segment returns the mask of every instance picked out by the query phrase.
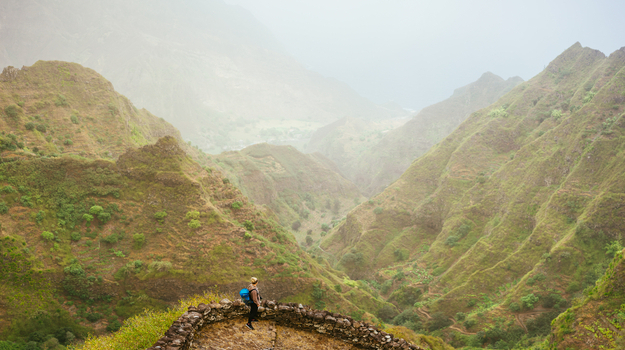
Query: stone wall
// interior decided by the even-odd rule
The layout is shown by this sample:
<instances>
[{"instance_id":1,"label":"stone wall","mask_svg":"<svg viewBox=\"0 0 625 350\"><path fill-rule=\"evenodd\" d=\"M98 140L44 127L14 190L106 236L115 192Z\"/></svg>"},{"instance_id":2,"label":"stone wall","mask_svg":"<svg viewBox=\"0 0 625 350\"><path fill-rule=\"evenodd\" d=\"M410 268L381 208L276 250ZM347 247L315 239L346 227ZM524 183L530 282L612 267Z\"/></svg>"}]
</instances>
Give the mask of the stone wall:
<instances>
[{"instance_id":1,"label":"stone wall","mask_svg":"<svg viewBox=\"0 0 625 350\"><path fill-rule=\"evenodd\" d=\"M259 310L259 318L273 321L280 325L295 328L321 333L333 338L342 340L361 348L370 349L407 349L424 350L420 347L409 343L402 339L398 339L370 324L353 320L351 317L325 311L315 310L297 303L278 303L274 301L263 301ZM206 325L228 319L244 317L249 313L249 307L239 300L233 302L224 298L219 304L189 306L188 311L178 318L159 340L147 350L188 350L193 342L196 332Z\"/></svg>"}]
</instances>

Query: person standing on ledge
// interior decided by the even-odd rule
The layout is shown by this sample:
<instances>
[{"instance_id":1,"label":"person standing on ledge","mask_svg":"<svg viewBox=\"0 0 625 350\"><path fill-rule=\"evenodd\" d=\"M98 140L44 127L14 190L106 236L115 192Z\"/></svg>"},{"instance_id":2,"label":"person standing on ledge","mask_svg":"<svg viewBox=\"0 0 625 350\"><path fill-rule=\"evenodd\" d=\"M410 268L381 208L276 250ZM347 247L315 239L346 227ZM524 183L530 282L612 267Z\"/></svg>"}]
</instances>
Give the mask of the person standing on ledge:
<instances>
[{"instance_id":1,"label":"person standing on ledge","mask_svg":"<svg viewBox=\"0 0 625 350\"><path fill-rule=\"evenodd\" d=\"M257 314L261 299L259 291L257 286L258 282L258 278L252 276L251 283L247 289L249 290L250 298L253 301L250 305L250 312L247 325L246 325L249 329L254 330L252 323L252 321L256 321Z\"/></svg>"}]
</instances>

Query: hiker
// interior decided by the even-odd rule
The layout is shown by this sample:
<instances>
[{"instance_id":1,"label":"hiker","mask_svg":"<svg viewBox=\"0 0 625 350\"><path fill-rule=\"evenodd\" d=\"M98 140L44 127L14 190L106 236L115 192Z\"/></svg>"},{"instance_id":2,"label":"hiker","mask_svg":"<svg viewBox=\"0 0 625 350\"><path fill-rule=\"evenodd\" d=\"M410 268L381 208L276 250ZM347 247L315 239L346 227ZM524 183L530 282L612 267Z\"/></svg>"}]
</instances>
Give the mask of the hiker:
<instances>
[{"instance_id":1,"label":"hiker","mask_svg":"<svg viewBox=\"0 0 625 350\"><path fill-rule=\"evenodd\" d=\"M254 330L252 323L252 321L256 321L257 314L261 299L259 291L257 286L258 278L252 276L251 283L248 287L250 300L251 300L250 307L250 312L247 325L246 325L249 329Z\"/></svg>"}]
</instances>

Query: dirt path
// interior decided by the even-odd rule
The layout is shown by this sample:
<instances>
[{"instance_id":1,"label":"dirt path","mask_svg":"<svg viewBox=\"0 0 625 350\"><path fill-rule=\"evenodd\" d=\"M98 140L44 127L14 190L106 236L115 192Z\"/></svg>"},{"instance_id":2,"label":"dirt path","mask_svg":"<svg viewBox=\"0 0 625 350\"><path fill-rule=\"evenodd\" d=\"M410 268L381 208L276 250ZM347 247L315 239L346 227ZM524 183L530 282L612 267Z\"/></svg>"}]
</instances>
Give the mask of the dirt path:
<instances>
[{"instance_id":1,"label":"dirt path","mask_svg":"<svg viewBox=\"0 0 625 350\"><path fill-rule=\"evenodd\" d=\"M297 349L324 350L351 350L356 348L352 345L337 339L314 332L310 332L277 325L272 321L261 321L253 323L255 330L248 329L245 325L246 320L242 318L237 320L230 320L217 323L204 327L195 337L191 350L249 350L253 349L272 350L293 350Z\"/></svg>"}]
</instances>

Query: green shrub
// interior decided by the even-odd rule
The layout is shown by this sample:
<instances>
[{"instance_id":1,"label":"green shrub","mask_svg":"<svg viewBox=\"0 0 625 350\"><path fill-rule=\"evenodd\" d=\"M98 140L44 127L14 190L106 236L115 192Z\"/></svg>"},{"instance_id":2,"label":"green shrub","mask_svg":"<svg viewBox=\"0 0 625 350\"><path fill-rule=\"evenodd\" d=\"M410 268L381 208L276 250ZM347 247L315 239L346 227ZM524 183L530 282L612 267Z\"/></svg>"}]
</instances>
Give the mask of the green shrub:
<instances>
[{"instance_id":1,"label":"green shrub","mask_svg":"<svg viewBox=\"0 0 625 350\"><path fill-rule=\"evenodd\" d=\"M253 237L252 236L249 232L245 232L244 237L245 240L249 240Z\"/></svg>"},{"instance_id":2,"label":"green shrub","mask_svg":"<svg viewBox=\"0 0 625 350\"><path fill-rule=\"evenodd\" d=\"M100 240L103 242L111 244L117 243L119 240L119 236L115 233L112 234L106 237L104 237Z\"/></svg>"},{"instance_id":3,"label":"green shrub","mask_svg":"<svg viewBox=\"0 0 625 350\"><path fill-rule=\"evenodd\" d=\"M78 119L76 115L72 114L70 117L70 119L73 124L77 124L79 123Z\"/></svg>"},{"instance_id":4,"label":"green shrub","mask_svg":"<svg viewBox=\"0 0 625 350\"><path fill-rule=\"evenodd\" d=\"M27 122L25 125L25 129L30 130L31 130L31 131L35 129L35 124L32 122Z\"/></svg>"},{"instance_id":5,"label":"green shrub","mask_svg":"<svg viewBox=\"0 0 625 350\"><path fill-rule=\"evenodd\" d=\"M0 188L0 192L4 193L8 193L8 194L16 192L14 188L12 186L8 185L7 185L1 189Z\"/></svg>"},{"instance_id":6,"label":"green shrub","mask_svg":"<svg viewBox=\"0 0 625 350\"><path fill-rule=\"evenodd\" d=\"M464 321L466 317L466 314L462 312L457 312L455 318L458 321Z\"/></svg>"},{"instance_id":7,"label":"green shrub","mask_svg":"<svg viewBox=\"0 0 625 350\"><path fill-rule=\"evenodd\" d=\"M239 209L243 206L242 202L238 201L236 201L232 203L231 206L234 209Z\"/></svg>"},{"instance_id":8,"label":"green shrub","mask_svg":"<svg viewBox=\"0 0 625 350\"><path fill-rule=\"evenodd\" d=\"M57 107L62 106L67 106L68 104L65 96L61 94L58 94L56 99L55 102L54 102Z\"/></svg>"},{"instance_id":9,"label":"green shrub","mask_svg":"<svg viewBox=\"0 0 625 350\"><path fill-rule=\"evenodd\" d=\"M84 213L86 214L83 214L82 219L87 222L87 226L89 226L94 217L92 215L88 214Z\"/></svg>"},{"instance_id":10,"label":"green shrub","mask_svg":"<svg viewBox=\"0 0 625 350\"><path fill-rule=\"evenodd\" d=\"M79 241L81 238L82 237L80 233L78 232L72 232L70 236L70 239L73 241Z\"/></svg>"},{"instance_id":11,"label":"green shrub","mask_svg":"<svg viewBox=\"0 0 625 350\"><path fill-rule=\"evenodd\" d=\"M36 130L42 133L45 133L47 130L46 126L42 124L40 124L36 126ZM51 141L51 137L50 139L46 138L46 139L49 143Z\"/></svg>"},{"instance_id":12,"label":"green shrub","mask_svg":"<svg viewBox=\"0 0 625 350\"><path fill-rule=\"evenodd\" d=\"M514 302L510 303L509 307L508 307L511 312L517 312L521 310L521 308L518 303Z\"/></svg>"},{"instance_id":13,"label":"green shrub","mask_svg":"<svg viewBox=\"0 0 625 350\"><path fill-rule=\"evenodd\" d=\"M454 323L449 319L441 312L437 312L433 314L431 319L427 322L427 327L430 332L447 327L452 324Z\"/></svg>"},{"instance_id":14,"label":"green shrub","mask_svg":"<svg viewBox=\"0 0 625 350\"><path fill-rule=\"evenodd\" d=\"M196 229L201 227L201 224L199 220L194 220L196 219L192 220L188 223L188 227L193 228L191 229Z\"/></svg>"},{"instance_id":15,"label":"green shrub","mask_svg":"<svg viewBox=\"0 0 625 350\"><path fill-rule=\"evenodd\" d=\"M382 213L383 212L383 208L380 207L376 207L373 211L374 213L378 215Z\"/></svg>"},{"instance_id":16,"label":"green shrub","mask_svg":"<svg viewBox=\"0 0 625 350\"><path fill-rule=\"evenodd\" d=\"M134 248L137 249L138 249L142 248L145 242L145 238L144 234L140 233L138 233L133 235Z\"/></svg>"},{"instance_id":17,"label":"green shrub","mask_svg":"<svg viewBox=\"0 0 625 350\"><path fill-rule=\"evenodd\" d=\"M588 91L583 99L583 104L589 103L594 97L596 94L595 92L589 91Z\"/></svg>"},{"instance_id":18,"label":"green shrub","mask_svg":"<svg viewBox=\"0 0 625 350\"><path fill-rule=\"evenodd\" d=\"M313 242L313 238L312 237L307 235L306 238L306 244L309 246L311 246Z\"/></svg>"},{"instance_id":19,"label":"green shrub","mask_svg":"<svg viewBox=\"0 0 625 350\"><path fill-rule=\"evenodd\" d=\"M159 211L161 212L156 212L154 215L154 217L158 222L163 223L164 219L167 215L168 214L164 211Z\"/></svg>"},{"instance_id":20,"label":"green shrub","mask_svg":"<svg viewBox=\"0 0 625 350\"><path fill-rule=\"evenodd\" d=\"M45 239L45 240L50 241L54 239L54 234L52 232L48 231L43 231L41 236Z\"/></svg>"},{"instance_id":21,"label":"green shrub","mask_svg":"<svg viewBox=\"0 0 625 350\"><path fill-rule=\"evenodd\" d=\"M326 223L322 223L324 224L321 224L321 230L325 232L328 232L330 230L330 226Z\"/></svg>"},{"instance_id":22,"label":"green shrub","mask_svg":"<svg viewBox=\"0 0 625 350\"><path fill-rule=\"evenodd\" d=\"M103 211L103 208L100 206L94 205L89 209L89 213L96 216L101 212Z\"/></svg>"},{"instance_id":23,"label":"green shrub","mask_svg":"<svg viewBox=\"0 0 625 350\"><path fill-rule=\"evenodd\" d=\"M396 315L397 317L397 312L395 308L388 304L384 304L379 310L378 308L377 317L378 317L386 322L390 322Z\"/></svg>"},{"instance_id":24,"label":"green shrub","mask_svg":"<svg viewBox=\"0 0 625 350\"><path fill-rule=\"evenodd\" d=\"M467 329L471 328L472 327L477 324L477 321L475 319L471 318L469 319L468 319L463 322L463 326Z\"/></svg>"},{"instance_id":25,"label":"green shrub","mask_svg":"<svg viewBox=\"0 0 625 350\"><path fill-rule=\"evenodd\" d=\"M619 252L623 250L623 246L621 245L619 241L613 241L611 242L606 244L604 248L606 252L606 254L609 258L613 258L617 252Z\"/></svg>"},{"instance_id":26,"label":"green shrub","mask_svg":"<svg viewBox=\"0 0 625 350\"><path fill-rule=\"evenodd\" d=\"M492 118L496 118L500 117L504 118L508 117L508 114L503 106L499 108L491 110L488 114L488 116Z\"/></svg>"},{"instance_id":27,"label":"green shrub","mask_svg":"<svg viewBox=\"0 0 625 350\"><path fill-rule=\"evenodd\" d=\"M297 220L293 222L291 226L294 231L298 231L298 230L301 226L301 222L298 220Z\"/></svg>"},{"instance_id":28,"label":"green shrub","mask_svg":"<svg viewBox=\"0 0 625 350\"><path fill-rule=\"evenodd\" d=\"M562 116L562 111L558 109L555 109L551 111L551 117L555 119L555 120L559 120Z\"/></svg>"},{"instance_id":29,"label":"green shrub","mask_svg":"<svg viewBox=\"0 0 625 350\"><path fill-rule=\"evenodd\" d=\"M342 293L342 288L340 284L335 284L334 286L334 290L339 293Z\"/></svg>"},{"instance_id":30,"label":"green shrub","mask_svg":"<svg viewBox=\"0 0 625 350\"><path fill-rule=\"evenodd\" d=\"M254 223L249 220L246 220L243 225L248 231L254 231L255 229Z\"/></svg>"},{"instance_id":31,"label":"green shrub","mask_svg":"<svg viewBox=\"0 0 625 350\"><path fill-rule=\"evenodd\" d=\"M159 272L163 272L171 270L173 266L171 262L167 261L153 261L148 267L148 269L154 271Z\"/></svg>"},{"instance_id":32,"label":"green shrub","mask_svg":"<svg viewBox=\"0 0 625 350\"><path fill-rule=\"evenodd\" d=\"M7 116L15 120L18 118L18 106L12 104L4 108L6 109L4 110Z\"/></svg>"},{"instance_id":33,"label":"green shrub","mask_svg":"<svg viewBox=\"0 0 625 350\"><path fill-rule=\"evenodd\" d=\"M6 214L9 210L9 209L5 202L0 202L0 214Z\"/></svg>"},{"instance_id":34,"label":"green shrub","mask_svg":"<svg viewBox=\"0 0 625 350\"><path fill-rule=\"evenodd\" d=\"M523 307L529 310L533 309L536 302L538 302L539 298L532 293L529 294L521 298L521 300Z\"/></svg>"},{"instance_id":35,"label":"green shrub","mask_svg":"<svg viewBox=\"0 0 625 350\"><path fill-rule=\"evenodd\" d=\"M200 213L197 211L190 211L186 213L185 219L190 220L188 219L198 220L200 217Z\"/></svg>"}]
</instances>

